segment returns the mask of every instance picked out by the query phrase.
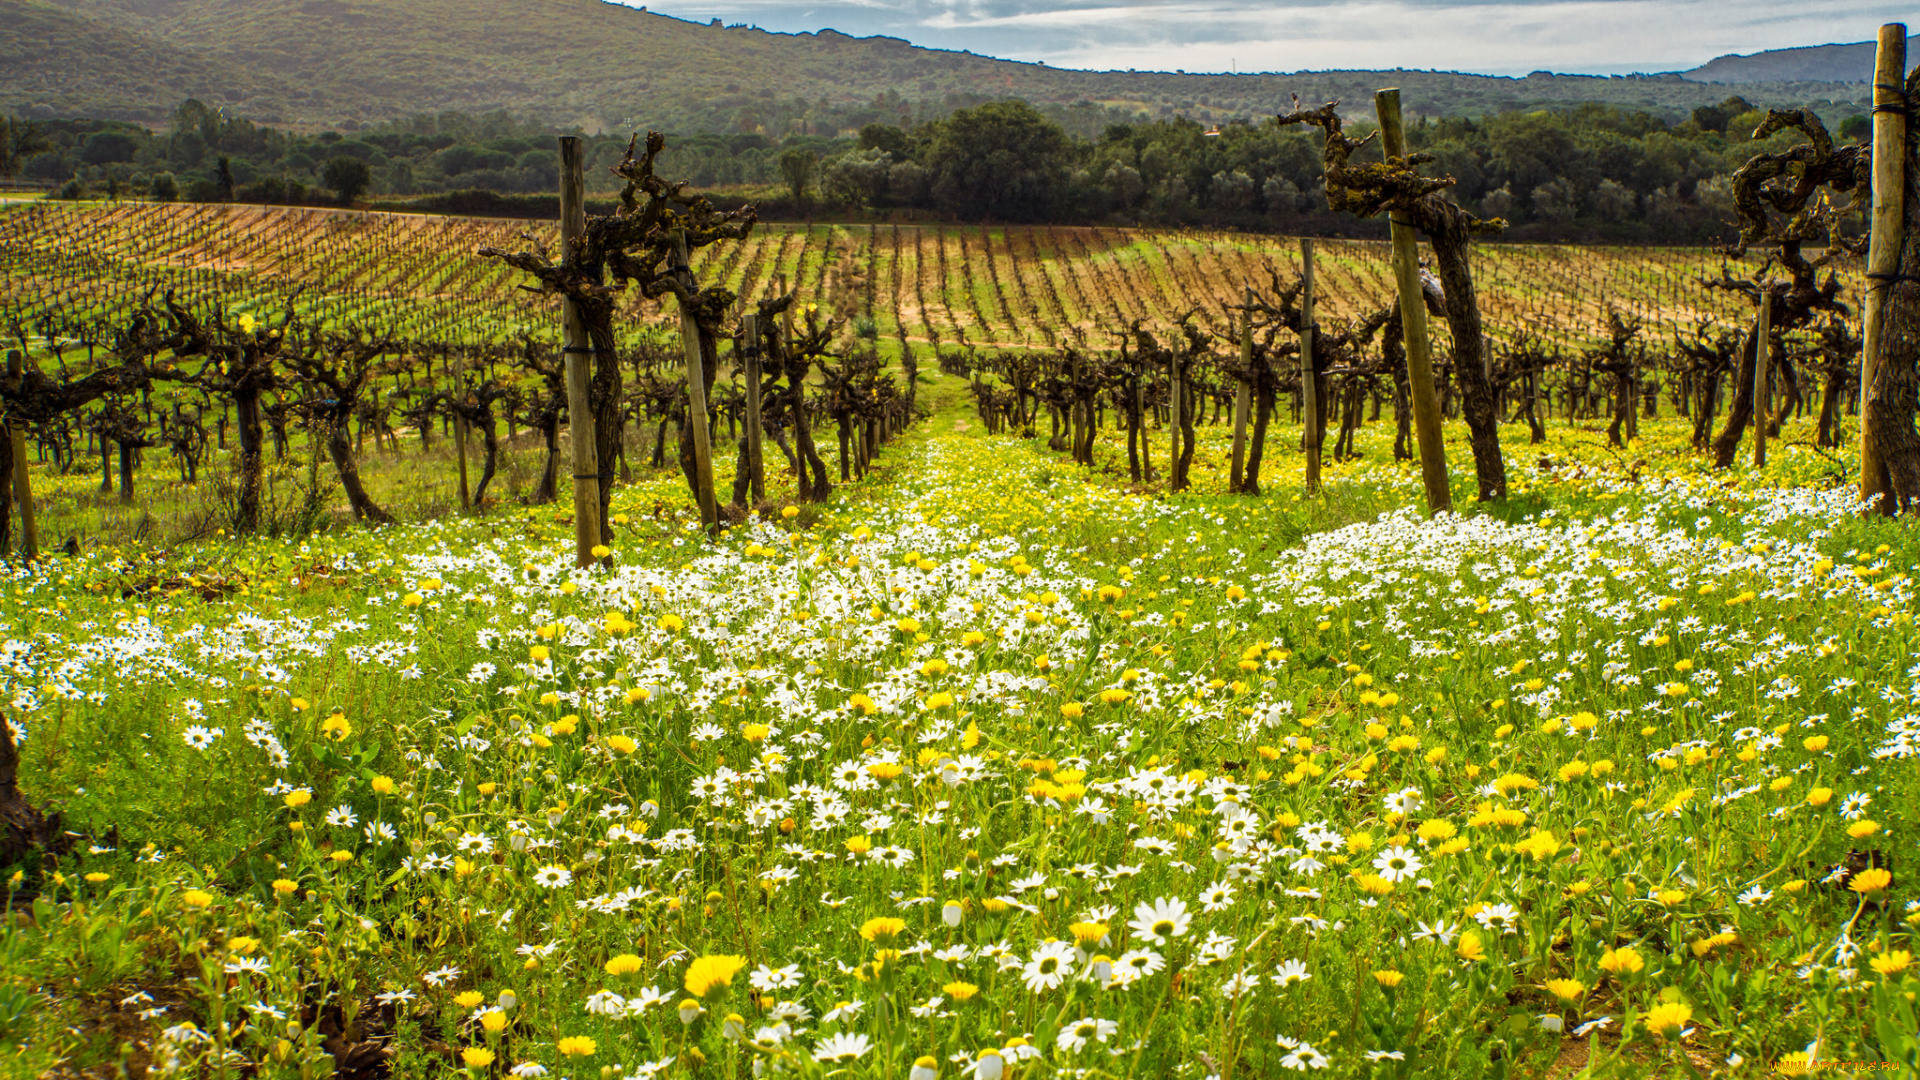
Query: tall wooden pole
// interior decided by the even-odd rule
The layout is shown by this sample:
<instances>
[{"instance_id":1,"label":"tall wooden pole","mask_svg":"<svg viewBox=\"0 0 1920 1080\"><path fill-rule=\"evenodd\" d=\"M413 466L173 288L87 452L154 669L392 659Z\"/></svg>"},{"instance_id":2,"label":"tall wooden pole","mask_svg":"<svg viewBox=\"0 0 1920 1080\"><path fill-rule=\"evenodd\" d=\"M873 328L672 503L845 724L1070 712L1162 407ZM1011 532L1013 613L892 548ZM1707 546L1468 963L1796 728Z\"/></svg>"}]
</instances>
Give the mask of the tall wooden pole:
<instances>
[{"instance_id":1,"label":"tall wooden pole","mask_svg":"<svg viewBox=\"0 0 1920 1080\"><path fill-rule=\"evenodd\" d=\"M460 503L463 510L471 509L467 454L467 425L460 408L455 407L453 421L457 461ZM455 364L453 399L459 405L464 405L464 357Z\"/></svg>"},{"instance_id":2,"label":"tall wooden pole","mask_svg":"<svg viewBox=\"0 0 1920 1080\"><path fill-rule=\"evenodd\" d=\"M1439 404L1433 376L1427 318L1418 263L1417 240L1412 226L1397 215L1390 215L1394 265L1407 359L1412 410L1423 480L1431 513L1453 509L1445 459ZM1378 90L1375 97L1384 153L1389 159L1407 156L1398 88Z\"/></svg>"},{"instance_id":3,"label":"tall wooden pole","mask_svg":"<svg viewBox=\"0 0 1920 1080\"><path fill-rule=\"evenodd\" d=\"M710 535L717 534L719 520L713 485L708 414L704 377L704 364L697 321L683 295L679 302L681 331L688 384L689 424L695 455L695 488L703 524ZM677 277L684 289L691 293L694 284L690 269L689 253L684 230L673 230L669 271Z\"/></svg>"},{"instance_id":4,"label":"tall wooden pole","mask_svg":"<svg viewBox=\"0 0 1920 1080\"><path fill-rule=\"evenodd\" d=\"M599 481L600 466L597 453L596 426L589 387L591 358L594 349L575 301L562 296L563 345L572 463L574 524L576 537L576 564L585 568L594 562L593 548L601 544ZM580 255L575 247L586 231L584 199L584 141L578 136L559 137L561 164L560 202L562 255L564 264L576 264Z\"/></svg>"},{"instance_id":5,"label":"tall wooden pole","mask_svg":"<svg viewBox=\"0 0 1920 1080\"><path fill-rule=\"evenodd\" d=\"M33 498L30 469L26 453L26 428L24 424L14 424L8 434L12 447L14 470L11 480L15 504L19 509L22 530L20 550L23 560L30 561L37 557L37 522ZM20 351L9 351L7 367L9 379L17 385L24 378L24 360ZM0 559L4 559L7 553L0 551ZM0 483L7 482L7 478L0 478Z\"/></svg>"},{"instance_id":6,"label":"tall wooden pole","mask_svg":"<svg viewBox=\"0 0 1920 1080\"><path fill-rule=\"evenodd\" d=\"M1244 292L1245 311L1243 312L1240 343L1243 368L1247 371L1249 377L1238 380L1233 413L1234 426L1231 461L1230 492L1239 492L1243 489L1244 463L1252 370L1254 356L1251 312L1253 299L1249 286Z\"/></svg>"},{"instance_id":7,"label":"tall wooden pole","mask_svg":"<svg viewBox=\"0 0 1920 1080\"><path fill-rule=\"evenodd\" d=\"M1302 238L1300 242L1303 268L1302 325L1300 340L1302 403L1304 418L1305 486L1309 494L1317 492L1320 486L1320 475L1323 431L1317 419L1319 405L1314 353L1316 279L1313 238Z\"/></svg>"},{"instance_id":8,"label":"tall wooden pole","mask_svg":"<svg viewBox=\"0 0 1920 1080\"><path fill-rule=\"evenodd\" d=\"M1863 345L1860 363L1860 424L1861 500L1889 512L1893 510L1889 479L1872 438L1874 418L1880 409L1875 386L1879 356L1884 350L1884 309L1886 294L1899 270L1903 245L1904 203L1904 172L1906 153L1905 72L1907 27L1891 22L1880 29L1874 84L1871 218L1863 310Z\"/></svg>"},{"instance_id":9,"label":"tall wooden pole","mask_svg":"<svg viewBox=\"0 0 1920 1080\"><path fill-rule=\"evenodd\" d=\"M1179 460L1181 453L1181 420L1183 399L1177 351L1169 351L1169 397L1168 426L1170 434L1170 452L1168 476L1170 492L1179 480Z\"/></svg>"},{"instance_id":10,"label":"tall wooden pole","mask_svg":"<svg viewBox=\"0 0 1920 1080\"><path fill-rule=\"evenodd\" d=\"M752 310L743 314L742 325L746 386L746 414L744 427L747 451L747 466L750 471L750 488L752 503L757 506L765 500L762 454L761 392L762 364L758 314Z\"/></svg>"},{"instance_id":11,"label":"tall wooden pole","mask_svg":"<svg viewBox=\"0 0 1920 1080\"><path fill-rule=\"evenodd\" d=\"M1754 338L1755 360L1753 387L1755 433L1753 463L1756 468L1766 465L1767 429L1770 421L1771 313L1771 294L1763 280Z\"/></svg>"}]
</instances>

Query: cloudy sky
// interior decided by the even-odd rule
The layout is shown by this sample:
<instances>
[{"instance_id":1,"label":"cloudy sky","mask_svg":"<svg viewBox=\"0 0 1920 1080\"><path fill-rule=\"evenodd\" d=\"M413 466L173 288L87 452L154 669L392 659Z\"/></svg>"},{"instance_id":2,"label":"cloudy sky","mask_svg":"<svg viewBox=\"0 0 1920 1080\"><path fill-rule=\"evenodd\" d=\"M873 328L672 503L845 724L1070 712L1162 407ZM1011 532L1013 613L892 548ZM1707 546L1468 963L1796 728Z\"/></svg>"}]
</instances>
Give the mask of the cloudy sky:
<instances>
[{"instance_id":1,"label":"cloudy sky","mask_svg":"<svg viewBox=\"0 0 1920 1080\"><path fill-rule=\"evenodd\" d=\"M1685 70L1727 53L1873 39L1880 24L1912 15L1906 6L1877 0L1274 0L630 0L675 17L753 24L774 31L797 32L831 28L857 36L885 34L923 45L1078 68L1210 71L1280 71L1402 67L1514 75L1536 70L1600 74Z\"/></svg>"}]
</instances>

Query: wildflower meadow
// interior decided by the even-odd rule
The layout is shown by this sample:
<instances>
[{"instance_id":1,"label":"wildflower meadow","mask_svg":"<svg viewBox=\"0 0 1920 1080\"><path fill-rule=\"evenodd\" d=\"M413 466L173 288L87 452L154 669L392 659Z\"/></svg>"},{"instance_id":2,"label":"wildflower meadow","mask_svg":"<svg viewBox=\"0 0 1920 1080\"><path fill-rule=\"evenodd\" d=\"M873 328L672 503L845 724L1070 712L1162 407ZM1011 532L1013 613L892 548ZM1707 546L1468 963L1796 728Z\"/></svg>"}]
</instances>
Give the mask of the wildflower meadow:
<instances>
[{"instance_id":1,"label":"wildflower meadow","mask_svg":"<svg viewBox=\"0 0 1920 1080\"><path fill-rule=\"evenodd\" d=\"M1415 473L1369 439L1309 497L1282 458L1263 498L1223 495L1224 435L1205 432L1190 495L1165 496L1074 466L1036 441L983 434L952 395L829 502L766 513L710 542L676 478L622 485L605 563L581 570L551 507L298 538L103 548L8 568L0 603L0 706L21 741L21 787L61 811L75 846L12 871L0 939L0 1042L6 1075L254 1077L824 1077L956 1080L1051 1078L1773 1076L1844 1062L1917 1066L1914 862L1920 733L1910 527L1863 515L1813 451L1784 445L1768 469L1708 474L1685 460L1683 421L1648 422L1632 468L1574 428L1516 470L1508 503L1426 517Z\"/></svg>"}]
</instances>

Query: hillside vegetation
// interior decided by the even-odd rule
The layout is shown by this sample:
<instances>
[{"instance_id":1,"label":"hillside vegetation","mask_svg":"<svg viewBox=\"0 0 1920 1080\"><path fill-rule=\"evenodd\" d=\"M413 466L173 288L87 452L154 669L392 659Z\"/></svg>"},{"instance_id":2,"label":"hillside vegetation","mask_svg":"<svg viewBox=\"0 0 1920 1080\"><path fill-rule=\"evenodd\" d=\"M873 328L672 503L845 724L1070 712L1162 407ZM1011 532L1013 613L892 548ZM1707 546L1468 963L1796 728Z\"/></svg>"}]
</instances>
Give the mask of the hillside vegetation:
<instances>
[{"instance_id":1,"label":"hillside vegetation","mask_svg":"<svg viewBox=\"0 0 1920 1080\"><path fill-rule=\"evenodd\" d=\"M1294 92L1306 99L1340 98L1363 104L1377 86L1399 84L1416 114L1467 115L1543 104L1597 101L1677 116L1726 96L1722 90L1677 76L1606 78L1538 74L1521 79L1408 71L1225 75L1069 71L835 33L784 35L741 26L703 25L591 0L0 0L0 109L145 120L159 120L184 96L202 97L262 122L313 125L359 123L448 109L472 112L498 108L537 114L554 123L589 127L787 132L796 123L820 123L820 105L865 106L891 90L885 115L839 117L849 128L908 112L1015 95L1039 104L1083 102L1158 116L1180 113L1202 121L1268 114ZM1868 91L1858 85L1769 83L1746 91L1758 104L1842 102L1848 112Z\"/></svg>"}]
</instances>

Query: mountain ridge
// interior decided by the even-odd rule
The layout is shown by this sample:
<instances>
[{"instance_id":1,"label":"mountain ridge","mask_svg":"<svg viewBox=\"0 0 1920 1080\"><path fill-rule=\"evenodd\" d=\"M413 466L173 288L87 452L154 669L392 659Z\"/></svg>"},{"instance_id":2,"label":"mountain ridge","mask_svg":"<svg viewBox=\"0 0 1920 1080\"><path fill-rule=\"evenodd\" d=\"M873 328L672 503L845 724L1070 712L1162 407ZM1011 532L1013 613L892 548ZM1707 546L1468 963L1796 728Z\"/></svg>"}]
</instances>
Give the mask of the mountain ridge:
<instances>
[{"instance_id":1,"label":"mountain ridge","mask_svg":"<svg viewBox=\"0 0 1920 1080\"><path fill-rule=\"evenodd\" d=\"M1456 115L1596 101L1677 117L1725 96L1709 83L1675 74L1607 77L1539 73L1521 78L1406 70L1223 74L1083 71L921 47L893 37L855 38L832 29L789 35L716 20L705 24L595 0L0 0L0 109L159 122L182 98L194 96L257 120L294 126L352 126L432 112L508 110L563 126L784 134L814 125L909 119L992 98L1019 96L1040 104L1110 115L1186 116L1205 122L1272 114L1296 93L1309 102L1340 98L1362 109L1378 86L1397 82L1413 114ZM1747 94L1766 103L1827 105L1836 111L1853 109L1859 88L1835 83L1771 82Z\"/></svg>"},{"instance_id":2,"label":"mountain ridge","mask_svg":"<svg viewBox=\"0 0 1920 1080\"><path fill-rule=\"evenodd\" d=\"M1736 85L1774 81L1815 81L1852 84L1870 82L1875 64L1876 42L1865 41L1769 50L1751 54L1729 54L1718 57L1701 66L1678 74L1691 81ZM1908 36L1908 56L1914 56L1919 36Z\"/></svg>"}]
</instances>

